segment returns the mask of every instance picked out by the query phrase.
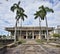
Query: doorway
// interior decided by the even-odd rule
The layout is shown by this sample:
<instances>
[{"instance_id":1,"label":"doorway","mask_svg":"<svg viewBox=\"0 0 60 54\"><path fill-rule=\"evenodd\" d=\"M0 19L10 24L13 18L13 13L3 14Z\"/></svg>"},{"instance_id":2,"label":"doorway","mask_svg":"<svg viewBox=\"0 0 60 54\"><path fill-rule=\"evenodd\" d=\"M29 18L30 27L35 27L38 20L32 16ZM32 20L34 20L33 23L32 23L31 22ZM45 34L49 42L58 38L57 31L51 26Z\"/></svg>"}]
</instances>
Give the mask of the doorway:
<instances>
[{"instance_id":1,"label":"doorway","mask_svg":"<svg viewBox=\"0 0 60 54\"><path fill-rule=\"evenodd\" d=\"M32 31L28 31L28 39L32 39Z\"/></svg>"},{"instance_id":2,"label":"doorway","mask_svg":"<svg viewBox=\"0 0 60 54\"><path fill-rule=\"evenodd\" d=\"M32 36L28 36L28 39L32 39Z\"/></svg>"}]
</instances>

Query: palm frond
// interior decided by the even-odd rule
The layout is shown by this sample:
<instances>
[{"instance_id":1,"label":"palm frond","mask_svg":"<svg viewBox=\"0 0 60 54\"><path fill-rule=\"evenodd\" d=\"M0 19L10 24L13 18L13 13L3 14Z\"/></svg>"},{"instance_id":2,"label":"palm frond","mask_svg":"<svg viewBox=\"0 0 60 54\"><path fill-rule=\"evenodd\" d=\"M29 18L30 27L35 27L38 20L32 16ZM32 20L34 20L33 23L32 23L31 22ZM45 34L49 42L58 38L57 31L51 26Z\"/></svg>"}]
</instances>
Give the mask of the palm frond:
<instances>
[{"instance_id":1,"label":"palm frond","mask_svg":"<svg viewBox=\"0 0 60 54\"><path fill-rule=\"evenodd\" d=\"M45 10L48 12L50 12L54 13L53 9L46 7L45 6Z\"/></svg>"},{"instance_id":2,"label":"palm frond","mask_svg":"<svg viewBox=\"0 0 60 54\"><path fill-rule=\"evenodd\" d=\"M17 6L19 4L14 3L13 6Z\"/></svg>"},{"instance_id":3,"label":"palm frond","mask_svg":"<svg viewBox=\"0 0 60 54\"><path fill-rule=\"evenodd\" d=\"M26 11L21 7L18 8L22 11L20 12L22 12Z\"/></svg>"},{"instance_id":4,"label":"palm frond","mask_svg":"<svg viewBox=\"0 0 60 54\"><path fill-rule=\"evenodd\" d=\"M27 15L23 13L23 16L27 18Z\"/></svg>"},{"instance_id":5,"label":"palm frond","mask_svg":"<svg viewBox=\"0 0 60 54\"><path fill-rule=\"evenodd\" d=\"M45 7L43 5L38 8L41 10Z\"/></svg>"},{"instance_id":6,"label":"palm frond","mask_svg":"<svg viewBox=\"0 0 60 54\"><path fill-rule=\"evenodd\" d=\"M18 5L20 5L20 1L19 0Z\"/></svg>"},{"instance_id":7,"label":"palm frond","mask_svg":"<svg viewBox=\"0 0 60 54\"><path fill-rule=\"evenodd\" d=\"M14 6L12 6L10 10L11 10L13 13L16 8L15 6Z\"/></svg>"},{"instance_id":8,"label":"palm frond","mask_svg":"<svg viewBox=\"0 0 60 54\"><path fill-rule=\"evenodd\" d=\"M23 15L21 19L24 21L24 18Z\"/></svg>"},{"instance_id":9,"label":"palm frond","mask_svg":"<svg viewBox=\"0 0 60 54\"><path fill-rule=\"evenodd\" d=\"M35 11L37 12L33 15L35 15L34 19L37 19L39 16L39 11Z\"/></svg>"},{"instance_id":10,"label":"palm frond","mask_svg":"<svg viewBox=\"0 0 60 54\"><path fill-rule=\"evenodd\" d=\"M23 8L19 7L17 9L17 13L21 13L25 11Z\"/></svg>"},{"instance_id":11,"label":"palm frond","mask_svg":"<svg viewBox=\"0 0 60 54\"><path fill-rule=\"evenodd\" d=\"M25 12L20 13L22 12L18 13L17 14L18 18L17 18L19 21L20 17L24 22L24 19L22 18L26 17L27 19L27 15L25 14L23 13Z\"/></svg>"},{"instance_id":12,"label":"palm frond","mask_svg":"<svg viewBox=\"0 0 60 54\"><path fill-rule=\"evenodd\" d=\"M20 19L20 15L16 15L15 19L18 20Z\"/></svg>"},{"instance_id":13,"label":"palm frond","mask_svg":"<svg viewBox=\"0 0 60 54\"><path fill-rule=\"evenodd\" d=\"M15 9L16 10L18 5L15 3L14 2L13 7L12 5L10 9L13 13Z\"/></svg>"},{"instance_id":14,"label":"palm frond","mask_svg":"<svg viewBox=\"0 0 60 54\"><path fill-rule=\"evenodd\" d=\"M46 14L43 10L38 11L40 12L39 15L42 21L43 19L44 21L44 18Z\"/></svg>"},{"instance_id":15,"label":"palm frond","mask_svg":"<svg viewBox=\"0 0 60 54\"><path fill-rule=\"evenodd\" d=\"M35 19L37 19L39 16L43 21L46 14L43 10L38 10L40 11L35 11L37 12L33 15L35 15Z\"/></svg>"},{"instance_id":16,"label":"palm frond","mask_svg":"<svg viewBox=\"0 0 60 54\"><path fill-rule=\"evenodd\" d=\"M50 12L54 13L53 9L49 9L48 12Z\"/></svg>"},{"instance_id":17,"label":"palm frond","mask_svg":"<svg viewBox=\"0 0 60 54\"><path fill-rule=\"evenodd\" d=\"M42 10L46 13L45 7L43 5L39 7L39 11Z\"/></svg>"},{"instance_id":18,"label":"palm frond","mask_svg":"<svg viewBox=\"0 0 60 54\"><path fill-rule=\"evenodd\" d=\"M24 9L21 7L19 7L20 1L19 1L17 5L15 2L11 8L11 11L15 12L13 11L16 10L16 15L15 19L18 20L21 18L24 22L24 17L28 18L27 17L26 13L25 15L24 13Z\"/></svg>"},{"instance_id":19,"label":"palm frond","mask_svg":"<svg viewBox=\"0 0 60 54\"><path fill-rule=\"evenodd\" d=\"M39 17L37 16L36 15L34 19L37 19Z\"/></svg>"}]
</instances>

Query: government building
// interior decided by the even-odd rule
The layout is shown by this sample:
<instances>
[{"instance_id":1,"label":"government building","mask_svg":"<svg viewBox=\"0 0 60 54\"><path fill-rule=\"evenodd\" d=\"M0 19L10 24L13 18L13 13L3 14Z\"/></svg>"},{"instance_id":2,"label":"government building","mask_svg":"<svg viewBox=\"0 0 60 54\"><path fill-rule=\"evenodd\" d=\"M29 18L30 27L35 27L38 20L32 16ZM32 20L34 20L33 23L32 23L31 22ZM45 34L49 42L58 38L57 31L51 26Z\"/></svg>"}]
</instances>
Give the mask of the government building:
<instances>
[{"instance_id":1,"label":"government building","mask_svg":"<svg viewBox=\"0 0 60 54\"><path fill-rule=\"evenodd\" d=\"M17 37L18 37L18 39L39 39L42 38L45 39L45 38L48 38L46 37L46 29L48 29L48 32L50 32L53 31L53 27L48 27L48 28L45 27L17 27ZM14 36L15 27L7 27L5 28L6 31L10 32L10 36ZM40 29L42 30L40 31ZM40 36L40 34L42 35ZM41 32L41 33L40 33Z\"/></svg>"}]
</instances>

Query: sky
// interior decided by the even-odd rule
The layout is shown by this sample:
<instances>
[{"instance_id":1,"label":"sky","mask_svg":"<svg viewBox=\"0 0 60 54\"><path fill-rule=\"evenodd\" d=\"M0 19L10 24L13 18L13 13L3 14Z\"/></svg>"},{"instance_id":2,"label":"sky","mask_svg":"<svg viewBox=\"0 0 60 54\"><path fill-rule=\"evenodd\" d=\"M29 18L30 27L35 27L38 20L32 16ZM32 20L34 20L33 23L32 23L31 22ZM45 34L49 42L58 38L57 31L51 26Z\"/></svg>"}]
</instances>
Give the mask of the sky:
<instances>
[{"instance_id":1,"label":"sky","mask_svg":"<svg viewBox=\"0 0 60 54\"><path fill-rule=\"evenodd\" d=\"M18 1L21 1L20 6L25 10L25 14L29 17L27 19L25 18L26 19L22 22L22 26L31 26L36 27L34 26L39 26L39 19L34 19L34 14L38 9L39 11L38 7L42 5L44 5L46 7L52 8L54 11L54 13L49 13L47 14L48 26L51 27L57 27L57 25L60 25L60 0L1 0L0 3L0 35L7 35L8 33L9 32L5 31L5 27L14 27L15 25L15 17L16 15L14 11L14 13L10 10L11 6L15 3L18 3ZM46 20L42 20L41 24L42 26L46 26L45 21ZM22 21L19 20L18 26L20 26L20 22Z\"/></svg>"}]
</instances>

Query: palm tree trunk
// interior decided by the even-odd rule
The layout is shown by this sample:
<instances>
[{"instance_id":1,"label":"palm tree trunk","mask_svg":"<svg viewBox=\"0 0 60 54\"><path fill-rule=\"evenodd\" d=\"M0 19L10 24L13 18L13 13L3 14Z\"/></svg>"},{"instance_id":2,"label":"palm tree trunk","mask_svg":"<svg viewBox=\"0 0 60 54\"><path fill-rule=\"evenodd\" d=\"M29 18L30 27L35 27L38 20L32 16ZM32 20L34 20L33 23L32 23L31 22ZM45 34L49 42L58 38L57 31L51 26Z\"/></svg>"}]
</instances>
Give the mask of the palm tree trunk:
<instances>
[{"instance_id":1,"label":"palm tree trunk","mask_svg":"<svg viewBox=\"0 0 60 54\"><path fill-rule=\"evenodd\" d=\"M47 42L49 42L48 31L48 26L47 17L45 17L46 23L46 32Z\"/></svg>"},{"instance_id":2,"label":"palm tree trunk","mask_svg":"<svg viewBox=\"0 0 60 54\"><path fill-rule=\"evenodd\" d=\"M16 20L15 28L14 37L14 43L16 43L17 39L17 22L19 21Z\"/></svg>"},{"instance_id":3,"label":"palm tree trunk","mask_svg":"<svg viewBox=\"0 0 60 54\"><path fill-rule=\"evenodd\" d=\"M39 25L40 29L39 34L39 39L41 39L41 19L39 17Z\"/></svg>"},{"instance_id":4,"label":"palm tree trunk","mask_svg":"<svg viewBox=\"0 0 60 54\"><path fill-rule=\"evenodd\" d=\"M21 29L20 30L20 36L21 38L19 39L22 39L21 34ZM19 27L22 28L22 18L21 20L21 27Z\"/></svg>"}]
</instances>

